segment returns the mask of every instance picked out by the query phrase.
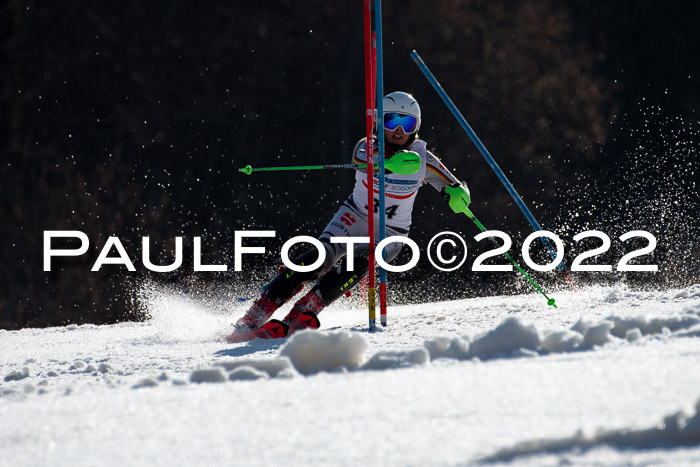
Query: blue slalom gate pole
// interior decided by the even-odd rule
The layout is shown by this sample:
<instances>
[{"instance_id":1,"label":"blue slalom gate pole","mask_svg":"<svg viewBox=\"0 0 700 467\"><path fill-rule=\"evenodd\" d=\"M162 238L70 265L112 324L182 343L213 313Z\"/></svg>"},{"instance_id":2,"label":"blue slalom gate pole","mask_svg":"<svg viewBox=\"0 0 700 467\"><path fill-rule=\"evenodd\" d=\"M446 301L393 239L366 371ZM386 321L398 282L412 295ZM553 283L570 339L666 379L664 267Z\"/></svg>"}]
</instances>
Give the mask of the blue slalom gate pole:
<instances>
[{"instance_id":1,"label":"blue slalom gate pole","mask_svg":"<svg viewBox=\"0 0 700 467\"><path fill-rule=\"evenodd\" d=\"M379 201L378 205L380 223L379 230L379 242L386 238L385 191L385 145L383 129L383 45L381 6L381 0L375 0L375 16L376 50L377 57L376 70L376 81L378 120L377 128L378 150L378 167ZM380 322L383 326L387 326L387 283L386 270L380 267ZM373 191L373 186L367 188ZM368 213L368 215L373 215L373 213Z\"/></svg>"},{"instance_id":2,"label":"blue slalom gate pole","mask_svg":"<svg viewBox=\"0 0 700 467\"><path fill-rule=\"evenodd\" d=\"M415 50L410 55L431 84L479 150L510 194L533 228L537 231L543 230L510 182L506 176L455 105ZM541 236L540 239L547 248L551 257L556 260L556 251L550 242L546 237ZM557 266L565 277L569 285L573 287L573 280L567 270L562 261Z\"/></svg>"}]
</instances>

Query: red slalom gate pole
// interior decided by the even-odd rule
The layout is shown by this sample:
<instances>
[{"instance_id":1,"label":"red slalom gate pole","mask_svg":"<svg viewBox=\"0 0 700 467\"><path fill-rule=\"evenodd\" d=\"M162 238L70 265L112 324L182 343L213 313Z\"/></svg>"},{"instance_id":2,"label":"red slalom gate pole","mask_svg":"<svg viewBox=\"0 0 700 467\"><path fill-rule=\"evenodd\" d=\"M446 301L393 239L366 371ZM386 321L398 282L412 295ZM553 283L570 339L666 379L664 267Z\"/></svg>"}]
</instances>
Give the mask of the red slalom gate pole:
<instances>
[{"instance_id":1,"label":"red slalom gate pole","mask_svg":"<svg viewBox=\"0 0 700 467\"><path fill-rule=\"evenodd\" d=\"M375 65L375 56L371 23L371 0L364 0L364 23L365 39L364 43L365 57L366 116L366 146L367 168L368 202L368 215L369 253L368 258L369 266L368 281L369 331L376 330L376 301L375 278L375 259L374 246L375 242L374 221L374 199L373 195L374 179L374 162L373 139L375 91L374 83Z\"/></svg>"},{"instance_id":2,"label":"red slalom gate pole","mask_svg":"<svg viewBox=\"0 0 700 467\"><path fill-rule=\"evenodd\" d=\"M386 235L385 187L385 140L383 134L383 95L384 91L383 84L383 38L382 23L381 0L375 0L376 68L376 74L377 116L380 124L378 130L378 164L379 168L378 173L379 209L379 238L380 242L385 239ZM379 273L380 279L380 317L382 326L387 326L387 277L386 270L380 267Z\"/></svg>"}]
</instances>

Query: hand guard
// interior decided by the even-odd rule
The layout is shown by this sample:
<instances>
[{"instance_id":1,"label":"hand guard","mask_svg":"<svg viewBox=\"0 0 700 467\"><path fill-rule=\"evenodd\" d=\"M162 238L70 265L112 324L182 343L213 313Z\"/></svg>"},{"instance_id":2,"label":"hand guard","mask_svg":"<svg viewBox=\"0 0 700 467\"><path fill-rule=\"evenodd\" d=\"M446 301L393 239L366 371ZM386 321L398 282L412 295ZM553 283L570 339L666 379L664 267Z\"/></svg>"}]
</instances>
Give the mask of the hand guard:
<instances>
[{"instance_id":1,"label":"hand guard","mask_svg":"<svg viewBox=\"0 0 700 467\"><path fill-rule=\"evenodd\" d=\"M471 202L470 193L465 183L455 183L451 185L444 187L441 193L443 197L448 203L451 209L456 213L463 213L472 218L472 214L468 207Z\"/></svg>"}]
</instances>

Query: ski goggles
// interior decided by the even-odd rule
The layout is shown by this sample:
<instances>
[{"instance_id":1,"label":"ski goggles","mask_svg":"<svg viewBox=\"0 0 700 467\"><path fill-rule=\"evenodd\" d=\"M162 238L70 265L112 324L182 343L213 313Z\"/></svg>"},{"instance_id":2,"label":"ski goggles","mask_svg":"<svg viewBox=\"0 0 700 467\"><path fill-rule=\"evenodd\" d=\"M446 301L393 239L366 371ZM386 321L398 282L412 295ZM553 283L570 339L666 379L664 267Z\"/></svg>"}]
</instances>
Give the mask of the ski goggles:
<instances>
[{"instance_id":1,"label":"ski goggles","mask_svg":"<svg viewBox=\"0 0 700 467\"><path fill-rule=\"evenodd\" d=\"M412 134L417 130L418 122L417 117L411 115L394 112L384 113L384 128L390 131L394 131L400 126L406 134Z\"/></svg>"}]
</instances>

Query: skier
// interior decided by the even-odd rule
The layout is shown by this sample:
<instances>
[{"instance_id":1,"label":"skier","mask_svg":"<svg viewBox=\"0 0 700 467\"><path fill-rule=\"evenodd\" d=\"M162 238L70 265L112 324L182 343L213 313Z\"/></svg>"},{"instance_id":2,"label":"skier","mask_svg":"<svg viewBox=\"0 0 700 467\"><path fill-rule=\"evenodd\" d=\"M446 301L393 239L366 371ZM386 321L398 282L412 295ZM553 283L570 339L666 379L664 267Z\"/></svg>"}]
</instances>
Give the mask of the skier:
<instances>
[{"instance_id":1,"label":"skier","mask_svg":"<svg viewBox=\"0 0 700 467\"><path fill-rule=\"evenodd\" d=\"M368 225L367 202L368 198L366 169L357 169L354 192L342 205L319 238L326 251L326 257L321 267L311 272L296 272L285 267L264 287L260 296L234 326L234 332L225 339L230 342L240 342L258 338L268 339L285 337L298 330L320 328L320 323L317 315L326 307L357 284L369 272L368 244L356 244L353 251L353 272L348 269L347 260L335 265L346 253L347 245L330 242L331 237L367 237ZM426 143L418 138L417 132L421 123L421 111L418 103L409 93L393 92L384 97L383 134L385 141L385 161L400 151L413 151L421 157L421 168L413 175L386 174L385 182L386 236L408 236L413 206L419 188L426 183L441 192L455 212L461 203L462 208L470 203L470 195L465 183L459 181L426 147ZM311 281L317 281L307 294L300 298L282 321L270 319L274 312L298 293ZM312 265L318 258L319 253L315 247L293 260L296 265ZM353 153L353 163L367 163L365 137L356 144ZM389 262L396 258L404 244L396 241L385 248L385 260ZM377 218L378 201L375 197L374 205ZM373 193L379 193L375 185Z\"/></svg>"}]
</instances>

